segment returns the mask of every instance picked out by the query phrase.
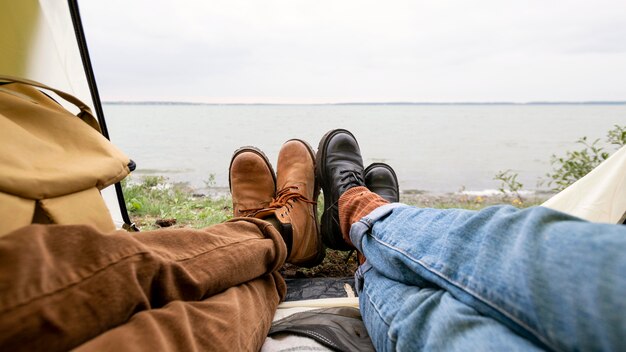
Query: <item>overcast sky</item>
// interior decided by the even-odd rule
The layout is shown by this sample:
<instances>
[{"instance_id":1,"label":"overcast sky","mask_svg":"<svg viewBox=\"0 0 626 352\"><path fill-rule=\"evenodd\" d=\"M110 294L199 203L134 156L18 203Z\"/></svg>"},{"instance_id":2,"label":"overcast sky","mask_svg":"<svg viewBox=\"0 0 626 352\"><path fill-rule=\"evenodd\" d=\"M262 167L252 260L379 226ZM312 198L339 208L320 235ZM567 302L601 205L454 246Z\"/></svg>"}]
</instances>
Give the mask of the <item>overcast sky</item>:
<instances>
[{"instance_id":1,"label":"overcast sky","mask_svg":"<svg viewBox=\"0 0 626 352\"><path fill-rule=\"evenodd\" d=\"M535 0L518 1L484 0L463 1L371 0L176 0L161 1L149 0L91 0L80 2L84 25L101 95L105 101L154 101L298 103L406 101L413 102L572 101L626 100L626 0L567 1Z\"/></svg>"}]
</instances>

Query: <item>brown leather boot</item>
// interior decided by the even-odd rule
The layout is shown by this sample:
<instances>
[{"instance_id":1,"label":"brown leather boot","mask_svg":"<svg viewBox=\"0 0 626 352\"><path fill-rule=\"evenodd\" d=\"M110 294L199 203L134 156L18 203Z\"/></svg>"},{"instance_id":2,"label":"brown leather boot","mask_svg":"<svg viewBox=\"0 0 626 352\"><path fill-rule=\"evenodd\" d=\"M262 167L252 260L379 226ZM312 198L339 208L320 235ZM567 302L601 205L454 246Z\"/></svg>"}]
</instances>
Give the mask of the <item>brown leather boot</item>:
<instances>
[{"instance_id":1,"label":"brown leather boot","mask_svg":"<svg viewBox=\"0 0 626 352\"><path fill-rule=\"evenodd\" d=\"M277 167L277 190L276 195L268 208L258 212L254 217L263 218L273 215L281 224L281 231L289 249L288 262L300 266L311 267L321 263L325 255L325 248L321 239L317 217L317 198L319 194L319 187L315 182L315 155L311 147L304 141L294 139L286 142L282 147L279 153ZM291 234L291 247L289 241L289 234Z\"/></svg>"},{"instance_id":2,"label":"brown leather boot","mask_svg":"<svg viewBox=\"0 0 626 352\"><path fill-rule=\"evenodd\" d=\"M233 154L229 168L229 185L232 196L233 206L233 215L236 217L253 216L256 212L269 206L275 194L276 186L276 177L271 165L263 152L256 148L252 147L242 147Z\"/></svg>"}]
</instances>

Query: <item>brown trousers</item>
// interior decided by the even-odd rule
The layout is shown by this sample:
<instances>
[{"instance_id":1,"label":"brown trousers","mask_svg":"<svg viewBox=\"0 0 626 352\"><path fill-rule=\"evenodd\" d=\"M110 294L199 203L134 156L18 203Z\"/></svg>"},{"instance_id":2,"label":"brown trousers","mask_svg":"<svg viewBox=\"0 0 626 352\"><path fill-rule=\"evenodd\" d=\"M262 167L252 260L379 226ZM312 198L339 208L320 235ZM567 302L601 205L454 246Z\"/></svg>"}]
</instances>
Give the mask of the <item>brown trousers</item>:
<instances>
[{"instance_id":1,"label":"brown trousers","mask_svg":"<svg viewBox=\"0 0 626 352\"><path fill-rule=\"evenodd\" d=\"M122 232L103 234L88 226L31 225L0 238L0 351L43 350L49 351L70 349L103 351L140 350L238 350L258 350L264 341L277 305L284 297L286 289L284 280L277 272L286 259L286 247L279 234L269 223L255 219L238 219L201 230L183 229L170 229L134 234Z\"/></svg>"}]
</instances>

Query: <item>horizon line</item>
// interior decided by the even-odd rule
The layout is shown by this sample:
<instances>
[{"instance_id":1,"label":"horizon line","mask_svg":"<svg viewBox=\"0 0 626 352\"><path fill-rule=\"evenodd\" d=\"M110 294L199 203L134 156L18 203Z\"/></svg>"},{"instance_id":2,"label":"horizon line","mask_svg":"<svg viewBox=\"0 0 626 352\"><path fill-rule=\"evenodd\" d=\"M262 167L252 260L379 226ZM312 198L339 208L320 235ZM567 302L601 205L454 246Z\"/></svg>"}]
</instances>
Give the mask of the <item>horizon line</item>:
<instances>
[{"instance_id":1,"label":"horizon line","mask_svg":"<svg viewBox=\"0 0 626 352\"><path fill-rule=\"evenodd\" d=\"M492 102L404 102L400 101L380 102L346 102L324 103L264 103L260 102L246 103L226 103L204 102L168 101L156 101L146 100L144 101L102 101L103 104L118 105L197 105L236 106L260 106L264 105L273 106L294 106L305 105L328 106L333 106L352 105L356 106L397 105L420 105L424 106L435 105L626 105L626 100L620 101L561 101L540 101L518 102L505 101L499 102L498 101Z\"/></svg>"}]
</instances>

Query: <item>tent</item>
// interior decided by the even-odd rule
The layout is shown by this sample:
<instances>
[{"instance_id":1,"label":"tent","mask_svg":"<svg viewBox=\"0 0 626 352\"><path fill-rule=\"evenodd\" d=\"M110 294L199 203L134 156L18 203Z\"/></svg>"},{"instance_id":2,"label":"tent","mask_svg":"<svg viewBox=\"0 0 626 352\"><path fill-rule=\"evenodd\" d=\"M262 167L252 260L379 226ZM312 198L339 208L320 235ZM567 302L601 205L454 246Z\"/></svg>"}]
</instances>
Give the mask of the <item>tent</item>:
<instances>
[{"instance_id":1,"label":"tent","mask_svg":"<svg viewBox=\"0 0 626 352\"><path fill-rule=\"evenodd\" d=\"M73 95L89 106L96 116L104 136L109 138L105 120L91 64L79 13L77 0L62 1L56 0L0 0L0 45L2 49L0 57L0 73L16 77L21 77L40 82ZM105 189L101 192L118 228L134 229L127 212L120 183ZM66 104L63 99L56 99L70 111L77 112L74 106Z\"/></svg>"},{"instance_id":2,"label":"tent","mask_svg":"<svg viewBox=\"0 0 626 352\"><path fill-rule=\"evenodd\" d=\"M108 133L85 38L82 27L77 0L0 0L0 74L21 77L41 82L50 86L74 95L91 107L97 118L104 136L108 138ZM546 202L545 206L593 221L613 223L624 223L626 216L626 146L584 178ZM134 228L126 209L121 186L117 184L104 189L101 193L104 198L117 227ZM357 299L353 296L342 300L289 302L281 304L278 316L290 314L284 310L295 309L299 311L304 307L318 307L342 305L349 306L357 306ZM330 282L321 282L323 288L314 292L324 292L329 291L328 287L343 287L346 283L341 280ZM300 295L292 299L321 298L319 293L313 297L304 297ZM291 289L302 283L290 283ZM71 111L76 109L71 106L65 106Z\"/></svg>"}]
</instances>

